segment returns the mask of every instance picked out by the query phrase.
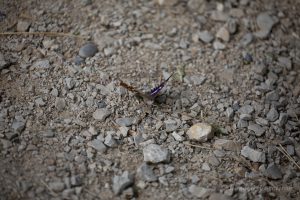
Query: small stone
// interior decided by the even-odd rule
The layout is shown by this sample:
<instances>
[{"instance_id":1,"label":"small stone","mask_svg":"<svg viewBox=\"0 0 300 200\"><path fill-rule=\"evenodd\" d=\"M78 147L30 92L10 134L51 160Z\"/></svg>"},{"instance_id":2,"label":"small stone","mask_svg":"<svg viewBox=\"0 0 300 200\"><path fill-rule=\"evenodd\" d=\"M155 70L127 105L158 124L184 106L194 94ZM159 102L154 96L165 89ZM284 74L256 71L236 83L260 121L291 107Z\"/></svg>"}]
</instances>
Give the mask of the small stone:
<instances>
[{"instance_id":1,"label":"small stone","mask_svg":"<svg viewBox=\"0 0 300 200\"><path fill-rule=\"evenodd\" d=\"M167 119L169 120L164 121L166 129L167 132L171 132L176 130L178 127L179 126L176 120L171 119Z\"/></svg>"},{"instance_id":2,"label":"small stone","mask_svg":"<svg viewBox=\"0 0 300 200\"><path fill-rule=\"evenodd\" d=\"M19 133L21 133L25 127L25 123L26 125L25 121L21 121L15 120L14 121L12 124L12 126L11 126L14 131L14 132Z\"/></svg>"},{"instance_id":3,"label":"small stone","mask_svg":"<svg viewBox=\"0 0 300 200\"><path fill-rule=\"evenodd\" d=\"M236 151L236 152L241 150L241 145L238 143L232 140L224 139L219 139L215 140L213 147L217 149L222 149L230 151Z\"/></svg>"},{"instance_id":4,"label":"small stone","mask_svg":"<svg viewBox=\"0 0 300 200\"><path fill-rule=\"evenodd\" d=\"M211 125L204 123L196 123L198 124L194 124L187 132L187 136L188 135L190 140L193 140L201 142L205 142L213 137L214 133L213 135L212 127Z\"/></svg>"},{"instance_id":5,"label":"small stone","mask_svg":"<svg viewBox=\"0 0 300 200\"><path fill-rule=\"evenodd\" d=\"M209 163L204 163L203 162L202 167L201 169L205 171L210 171L211 169L208 164Z\"/></svg>"},{"instance_id":6,"label":"small stone","mask_svg":"<svg viewBox=\"0 0 300 200\"><path fill-rule=\"evenodd\" d=\"M279 20L273 19L270 15L269 17L268 13L264 12L259 14L256 19L257 24L260 29L259 31L255 33L256 37L263 39L267 37L270 32L272 28L277 22Z\"/></svg>"},{"instance_id":7,"label":"small stone","mask_svg":"<svg viewBox=\"0 0 300 200\"><path fill-rule=\"evenodd\" d=\"M96 45L92 43L88 43L86 44L80 48L79 52L79 56L84 57L82 58L93 57L98 51L98 49Z\"/></svg>"},{"instance_id":8,"label":"small stone","mask_svg":"<svg viewBox=\"0 0 300 200\"><path fill-rule=\"evenodd\" d=\"M258 151L253 149L248 146L244 146L242 150L241 151L241 155L242 155L247 158L254 162L258 162L265 163L266 159L265 153Z\"/></svg>"},{"instance_id":9,"label":"small stone","mask_svg":"<svg viewBox=\"0 0 300 200\"><path fill-rule=\"evenodd\" d=\"M205 76L199 75L192 75L190 78L191 82L195 85L197 86L201 85L205 82L206 78Z\"/></svg>"},{"instance_id":10,"label":"small stone","mask_svg":"<svg viewBox=\"0 0 300 200\"><path fill-rule=\"evenodd\" d=\"M253 40L253 34L252 33L248 33L246 34L241 38L240 43L241 45L245 47L246 46L250 44Z\"/></svg>"},{"instance_id":11,"label":"small stone","mask_svg":"<svg viewBox=\"0 0 300 200\"><path fill-rule=\"evenodd\" d=\"M295 154L295 150L293 145L287 145L287 151L289 155L293 156Z\"/></svg>"},{"instance_id":12,"label":"small stone","mask_svg":"<svg viewBox=\"0 0 300 200\"><path fill-rule=\"evenodd\" d=\"M170 155L169 150L162 147L156 144L150 144L143 149L144 161L146 162L155 163L166 162L166 163L170 161Z\"/></svg>"},{"instance_id":13,"label":"small stone","mask_svg":"<svg viewBox=\"0 0 300 200\"><path fill-rule=\"evenodd\" d=\"M251 115L247 114L241 114L240 117L241 120L243 120L247 121L251 120Z\"/></svg>"},{"instance_id":14,"label":"small stone","mask_svg":"<svg viewBox=\"0 0 300 200\"><path fill-rule=\"evenodd\" d=\"M114 48L110 47L104 49L104 54L105 56L109 56L113 55L114 51Z\"/></svg>"},{"instance_id":15,"label":"small stone","mask_svg":"<svg viewBox=\"0 0 300 200\"><path fill-rule=\"evenodd\" d=\"M276 121L275 120L275 124L277 124L281 127L287 123L288 119L288 114L286 113L280 113L279 119Z\"/></svg>"},{"instance_id":16,"label":"small stone","mask_svg":"<svg viewBox=\"0 0 300 200\"><path fill-rule=\"evenodd\" d=\"M0 139L1 141L1 142L3 149L7 149L11 147L12 146L12 142L8 140L4 139Z\"/></svg>"},{"instance_id":17,"label":"small stone","mask_svg":"<svg viewBox=\"0 0 300 200\"><path fill-rule=\"evenodd\" d=\"M133 179L133 175L132 175L128 173L130 172L126 171L120 176L114 176L113 181L113 185L112 187L114 194L118 195L122 193L123 191L124 190L132 185L134 181Z\"/></svg>"},{"instance_id":18,"label":"small stone","mask_svg":"<svg viewBox=\"0 0 300 200\"><path fill-rule=\"evenodd\" d=\"M35 104L38 106L45 106L46 104L43 100L42 98L39 98L35 99Z\"/></svg>"},{"instance_id":19,"label":"small stone","mask_svg":"<svg viewBox=\"0 0 300 200\"><path fill-rule=\"evenodd\" d=\"M283 176L281 171L278 167L278 166L273 163L271 163L267 168L264 173L265 175L266 176L271 179L277 180L278 179L282 179L282 175Z\"/></svg>"},{"instance_id":20,"label":"small stone","mask_svg":"<svg viewBox=\"0 0 300 200\"><path fill-rule=\"evenodd\" d=\"M193 175L191 178L191 182L194 184L197 184L200 180L200 179L197 175Z\"/></svg>"},{"instance_id":21,"label":"small stone","mask_svg":"<svg viewBox=\"0 0 300 200\"><path fill-rule=\"evenodd\" d=\"M50 62L49 60L45 59L44 60L40 60L35 62L32 66L32 68L37 69L49 69L51 67Z\"/></svg>"},{"instance_id":22,"label":"small stone","mask_svg":"<svg viewBox=\"0 0 300 200\"><path fill-rule=\"evenodd\" d=\"M273 107L272 107L267 114L267 119L272 122L273 122L278 119L279 115L279 114L275 108Z\"/></svg>"},{"instance_id":23,"label":"small stone","mask_svg":"<svg viewBox=\"0 0 300 200\"><path fill-rule=\"evenodd\" d=\"M53 138L55 135L54 131L52 129L48 129L50 130L47 130L42 133L43 137L48 138Z\"/></svg>"},{"instance_id":24,"label":"small stone","mask_svg":"<svg viewBox=\"0 0 300 200\"><path fill-rule=\"evenodd\" d=\"M130 117L127 117L123 118L118 118L116 119L116 123L121 126L127 127L132 125L134 123L135 119Z\"/></svg>"},{"instance_id":25,"label":"small stone","mask_svg":"<svg viewBox=\"0 0 300 200\"><path fill-rule=\"evenodd\" d=\"M226 110L226 116L230 119L232 119L234 115L234 111L232 107L228 107Z\"/></svg>"},{"instance_id":26,"label":"small stone","mask_svg":"<svg viewBox=\"0 0 300 200\"><path fill-rule=\"evenodd\" d=\"M222 50L226 48L226 46L222 43L219 41L217 40L213 42L213 46L215 50Z\"/></svg>"},{"instance_id":27,"label":"small stone","mask_svg":"<svg viewBox=\"0 0 300 200\"><path fill-rule=\"evenodd\" d=\"M278 101L279 99L279 95L278 91L274 90L275 91L268 92L266 95L266 100L269 101Z\"/></svg>"},{"instance_id":28,"label":"small stone","mask_svg":"<svg viewBox=\"0 0 300 200\"><path fill-rule=\"evenodd\" d=\"M118 145L117 141L113 138L111 134L108 134L105 138L104 144L108 146L109 147L116 147Z\"/></svg>"},{"instance_id":29,"label":"small stone","mask_svg":"<svg viewBox=\"0 0 300 200\"><path fill-rule=\"evenodd\" d=\"M258 118L254 120L256 121L255 122L260 125L263 126L268 126L269 123L268 120L262 118Z\"/></svg>"},{"instance_id":30,"label":"small stone","mask_svg":"<svg viewBox=\"0 0 300 200\"><path fill-rule=\"evenodd\" d=\"M50 93L52 96L57 97L58 97L59 92L57 92L59 91L55 88L54 87Z\"/></svg>"},{"instance_id":31,"label":"small stone","mask_svg":"<svg viewBox=\"0 0 300 200\"><path fill-rule=\"evenodd\" d=\"M49 188L55 192L62 192L64 190L65 186L66 185L62 182L58 181L54 182L50 182L49 184Z\"/></svg>"},{"instance_id":32,"label":"small stone","mask_svg":"<svg viewBox=\"0 0 300 200\"><path fill-rule=\"evenodd\" d=\"M292 68L292 63L290 58L286 57L278 57L278 61L280 66L284 67L289 70L293 69Z\"/></svg>"},{"instance_id":33,"label":"small stone","mask_svg":"<svg viewBox=\"0 0 300 200\"><path fill-rule=\"evenodd\" d=\"M211 165L216 167L220 165L220 160L213 154L211 154L208 158L208 163L211 164Z\"/></svg>"},{"instance_id":34,"label":"small stone","mask_svg":"<svg viewBox=\"0 0 300 200\"><path fill-rule=\"evenodd\" d=\"M64 109L66 106L66 102L64 98L62 98L56 97L55 104L55 108L59 111L65 110Z\"/></svg>"},{"instance_id":35,"label":"small stone","mask_svg":"<svg viewBox=\"0 0 300 200\"><path fill-rule=\"evenodd\" d=\"M0 51L0 70L3 69L8 66L8 64L5 60L4 56Z\"/></svg>"},{"instance_id":36,"label":"small stone","mask_svg":"<svg viewBox=\"0 0 300 200\"><path fill-rule=\"evenodd\" d=\"M216 21L220 21L225 22L227 21L229 17L228 14L225 13L221 11L215 10L213 12L212 10L211 17L212 19Z\"/></svg>"},{"instance_id":37,"label":"small stone","mask_svg":"<svg viewBox=\"0 0 300 200\"><path fill-rule=\"evenodd\" d=\"M248 126L248 130L250 130L254 132L256 136L260 137L261 136L264 134L265 130L264 128L257 124L251 124Z\"/></svg>"},{"instance_id":38,"label":"small stone","mask_svg":"<svg viewBox=\"0 0 300 200\"><path fill-rule=\"evenodd\" d=\"M188 191L195 197L203 199L207 198L210 194L212 190L208 189L203 187L197 186L193 184L194 185L189 186Z\"/></svg>"},{"instance_id":39,"label":"small stone","mask_svg":"<svg viewBox=\"0 0 300 200\"><path fill-rule=\"evenodd\" d=\"M175 132L172 132L172 135L176 141L182 142L184 139L183 137Z\"/></svg>"},{"instance_id":40,"label":"small stone","mask_svg":"<svg viewBox=\"0 0 300 200\"><path fill-rule=\"evenodd\" d=\"M97 120L102 122L103 121L112 113L107 109L105 108L100 108L102 109L97 109L93 114L93 118Z\"/></svg>"},{"instance_id":41,"label":"small stone","mask_svg":"<svg viewBox=\"0 0 300 200\"><path fill-rule=\"evenodd\" d=\"M28 31L31 24L31 23L27 21L19 20L17 24L17 31L20 32L27 32Z\"/></svg>"},{"instance_id":42,"label":"small stone","mask_svg":"<svg viewBox=\"0 0 300 200\"><path fill-rule=\"evenodd\" d=\"M230 36L229 32L226 27L221 27L216 34L216 37L221 39L225 42L228 42L230 40Z\"/></svg>"},{"instance_id":43,"label":"small stone","mask_svg":"<svg viewBox=\"0 0 300 200\"><path fill-rule=\"evenodd\" d=\"M266 65L261 63L262 64L255 64L252 69L253 71L254 72L261 75L265 75L267 71L267 66Z\"/></svg>"},{"instance_id":44,"label":"small stone","mask_svg":"<svg viewBox=\"0 0 300 200\"><path fill-rule=\"evenodd\" d=\"M211 43L209 42L213 41L214 37L212 34L205 30L205 31L200 32L199 35L200 40L201 40L206 43Z\"/></svg>"},{"instance_id":45,"label":"small stone","mask_svg":"<svg viewBox=\"0 0 300 200\"><path fill-rule=\"evenodd\" d=\"M71 184L72 187L76 187L82 185L82 179L79 175L75 175L73 176L72 176L70 180Z\"/></svg>"},{"instance_id":46,"label":"small stone","mask_svg":"<svg viewBox=\"0 0 300 200\"><path fill-rule=\"evenodd\" d=\"M227 22L227 27L230 34L232 34L236 33L237 29L237 23L235 19L230 18Z\"/></svg>"},{"instance_id":47,"label":"small stone","mask_svg":"<svg viewBox=\"0 0 300 200\"><path fill-rule=\"evenodd\" d=\"M247 114L251 115L254 111L253 107L249 105L245 105L243 106L237 111L241 114Z\"/></svg>"},{"instance_id":48,"label":"small stone","mask_svg":"<svg viewBox=\"0 0 300 200\"><path fill-rule=\"evenodd\" d=\"M75 82L73 78L65 78L65 83L68 89L70 90L74 88L76 83Z\"/></svg>"},{"instance_id":49,"label":"small stone","mask_svg":"<svg viewBox=\"0 0 300 200\"><path fill-rule=\"evenodd\" d=\"M88 145L95 149L101 153L104 153L107 149L107 148L103 143L103 142L97 139L94 139L94 140L88 143Z\"/></svg>"},{"instance_id":50,"label":"small stone","mask_svg":"<svg viewBox=\"0 0 300 200\"><path fill-rule=\"evenodd\" d=\"M119 129L120 132L123 137L127 137L129 129L129 128L123 126L122 125Z\"/></svg>"},{"instance_id":51,"label":"small stone","mask_svg":"<svg viewBox=\"0 0 300 200\"><path fill-rule=\"evenodd\" d=\"M156 176L151 168L147 163L144 163L138 167L137 172L138 177L147 182L152 182L157 181L158 177Z\"/></svg>"},{"instance_id":52,"label":"small stone","mask_svg":"<svg viewBox=\"0 0 300 200\"><path fill-rule=\"evenodd\" d=\"M232 200L234 199L226 195L219 193L214 193L212 194L211 194L208 200Z\"/></svg>"}]
</instances>

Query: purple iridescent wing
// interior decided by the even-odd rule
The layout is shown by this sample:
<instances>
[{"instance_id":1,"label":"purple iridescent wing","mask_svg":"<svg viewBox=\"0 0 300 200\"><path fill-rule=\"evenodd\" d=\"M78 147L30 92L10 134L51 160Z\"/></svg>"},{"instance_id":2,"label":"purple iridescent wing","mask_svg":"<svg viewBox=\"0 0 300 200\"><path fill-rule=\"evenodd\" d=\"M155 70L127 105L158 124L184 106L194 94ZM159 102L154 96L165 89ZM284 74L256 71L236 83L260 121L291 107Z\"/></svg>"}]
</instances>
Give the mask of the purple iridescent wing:
<instances>
[{"instance_id":1,"label":"purple iridescent wing","mask_svg":"<svg viewBox=\"0 0 300 200\"><path fill-rule=\"evenodd\" d=\"M158 86L152 89L149 93L149 94L151 97L155 97L163 88L167 82L173 75L174 73L171 74L171 75Z\"/></svg>"}]
</instances>

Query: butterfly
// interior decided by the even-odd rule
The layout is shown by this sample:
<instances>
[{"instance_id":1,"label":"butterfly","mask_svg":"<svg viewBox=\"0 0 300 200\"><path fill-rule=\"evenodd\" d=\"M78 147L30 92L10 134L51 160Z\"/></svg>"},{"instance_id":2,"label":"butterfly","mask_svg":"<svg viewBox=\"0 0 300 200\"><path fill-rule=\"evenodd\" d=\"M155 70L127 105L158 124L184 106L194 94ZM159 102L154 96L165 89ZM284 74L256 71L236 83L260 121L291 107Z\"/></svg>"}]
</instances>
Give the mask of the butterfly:
<instances>
[{"instance_id":1,"label":"butterfly","mask_svg":"<svg viewBox=\"0 0 300 200\"><path fill-rule=\"evenodd\" d=\"M159 85L156 87L150 90L149 92L145 93L144 93L133 87L129 85L122 81L120 81L120 86L121 86L134 93L138 96L143 98L146 102L150 102L152 103L154 101L158 94L164 87L168 81L173 75L174 74L173 72L170 76Z\"/></svg>"}]
</instances>

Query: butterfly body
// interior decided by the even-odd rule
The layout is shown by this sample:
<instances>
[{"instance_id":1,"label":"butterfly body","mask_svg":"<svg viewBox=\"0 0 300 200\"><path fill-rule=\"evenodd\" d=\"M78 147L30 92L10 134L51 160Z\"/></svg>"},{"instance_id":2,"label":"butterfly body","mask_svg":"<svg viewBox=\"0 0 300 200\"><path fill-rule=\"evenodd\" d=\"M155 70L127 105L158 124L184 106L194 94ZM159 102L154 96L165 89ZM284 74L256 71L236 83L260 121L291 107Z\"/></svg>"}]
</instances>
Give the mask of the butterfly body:
<instances>
[{"instance_id":1,"label":"butterfly body","mask_svg":"<svg viewBox=\"0 0 300 200\"><path fill-rule=\"evenodd\" d=\"M138 96L142 97L147 102L151 102L151 104L152 104L154 100L157 95L163 88L167 82L172 76L174 74L173 72L170 76L159 85L156 87L150 90L150 92L146 94L131 86L122 81L120 82L120 86L121 86L127 89L132 92L133 92Z\"/></svg>"}]
</instances>

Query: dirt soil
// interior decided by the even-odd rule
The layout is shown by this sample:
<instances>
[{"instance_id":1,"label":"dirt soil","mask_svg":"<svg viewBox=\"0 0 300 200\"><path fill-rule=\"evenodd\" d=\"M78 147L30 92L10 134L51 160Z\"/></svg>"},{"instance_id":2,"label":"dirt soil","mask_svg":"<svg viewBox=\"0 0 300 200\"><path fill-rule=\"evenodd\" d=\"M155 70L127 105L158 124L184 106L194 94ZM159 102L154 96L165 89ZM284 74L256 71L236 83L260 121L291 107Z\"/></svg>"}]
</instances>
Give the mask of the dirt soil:
<instances>
[{"instance_id":1,"label":"dirt soil","mask_svg":"<svg viewBox=\"0 0 300 200\"><path fill-rule=\"evenodd\" d=\"M227 0L222 1L196 0L130 0L126 1L66 0L56 1L14 0L10 1L0 0L0 185L0 199L183 199L300 199L300 84L300 0L271 1ZM157 96L152 96L147 93L172 75ZM131 86L123 87L121 81Z\"/></svg>"}]
</instances>

